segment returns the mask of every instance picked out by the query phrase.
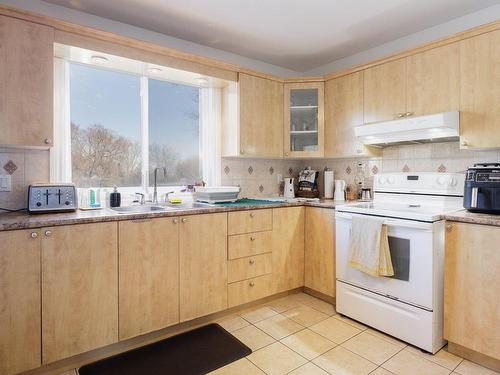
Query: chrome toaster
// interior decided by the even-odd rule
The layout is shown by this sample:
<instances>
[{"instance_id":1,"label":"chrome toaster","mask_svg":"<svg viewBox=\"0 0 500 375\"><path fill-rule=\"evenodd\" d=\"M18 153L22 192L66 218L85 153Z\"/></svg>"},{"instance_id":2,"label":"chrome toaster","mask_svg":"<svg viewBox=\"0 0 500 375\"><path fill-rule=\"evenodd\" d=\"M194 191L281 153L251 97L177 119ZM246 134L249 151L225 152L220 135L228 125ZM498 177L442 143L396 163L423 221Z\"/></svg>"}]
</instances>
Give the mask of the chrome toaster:
<instances>
[{"instance_id":1,"label":"chrome toaster","mask_svg":"<svg viewBox=\"0 0 500 375\"><path fill-rule=\"evenodd\" d=\"M72 184L34 184L29 186L28 191L28 213L68 212L75 211L78 206L77 194L76 187Z\"/></svg>"}]
</instances>

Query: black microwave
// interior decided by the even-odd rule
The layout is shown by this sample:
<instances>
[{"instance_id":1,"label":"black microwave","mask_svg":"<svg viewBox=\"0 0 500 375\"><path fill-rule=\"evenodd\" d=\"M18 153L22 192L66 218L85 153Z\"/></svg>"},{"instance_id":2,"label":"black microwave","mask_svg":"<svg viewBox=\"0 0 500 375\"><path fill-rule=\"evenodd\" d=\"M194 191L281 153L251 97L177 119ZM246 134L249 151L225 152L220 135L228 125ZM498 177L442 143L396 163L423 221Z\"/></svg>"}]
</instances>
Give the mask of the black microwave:
<instances>
[{"instance_id":1,"label":"black microwave","mask_svg":"<svg viewBox=\"0 0 500 375\"><path fill-rule=\"evenodd\" d=\"M480 163L468 168L464 188L464 208L472 212L495 214L500 214L500 163Z\"/></svg>"}]
</instances>

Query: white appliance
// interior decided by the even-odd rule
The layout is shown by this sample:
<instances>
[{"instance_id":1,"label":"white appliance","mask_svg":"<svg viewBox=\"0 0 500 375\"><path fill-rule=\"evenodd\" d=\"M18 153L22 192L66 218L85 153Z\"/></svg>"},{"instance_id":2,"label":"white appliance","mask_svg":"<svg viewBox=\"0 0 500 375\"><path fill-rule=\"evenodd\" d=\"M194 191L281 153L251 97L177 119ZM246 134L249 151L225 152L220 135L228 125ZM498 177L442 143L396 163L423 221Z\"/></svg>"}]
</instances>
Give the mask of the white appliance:
<instances>
[{"instance_id":1,"label":"white appliance","mask_svg":"<svg viewBox=\"0 0 500 375\"><path fill-rule=\"evenodd\" d=\"M327 199L331 199L333 198L334 188L334 171L329 169L325 169L324 174L324 198Z\"/></svg>"},{"instance_id":2,"label":"white appliance","mask_svg":"<svg viewBox=\"0 0 500 375\"><path fill-rule=\"evenodd\" d=\"M196 199L199 201L209 203L213 203L232 202L236 201L241 190L240 186L222 186L214 187L200 186L196 186L195 189L196 195Z\"/></svg>"},{"instance_id":3,"label":"white appliance","mask_svg":"<svg viewBox=\"0 0 500 375\"><path fill-rule=\"evenodd\" d=\"M287 198L293 198L295 197L294 188L294 178L293 178L288 177L284 178L284 197Z\"/></svg>"},{"instance_id":4,"label":"white appliance","mask_svg":"<svg viewBox=\"0 0 500 375\"><path fill-rule=\"evenodd\" d=\"M383 147L396 144L432 142L459 141L459 111L452 111L430 115L411 117L404 115L400 118L394 120L357 126L355 128L355 134L358 140L363 144Z\"/></svg>"},{"instance_id":5,"label":"white appliance","mask_svg":"<svg viewBox=\"0 0 500 375\"><path fill-rule=\"evenodd\" d=\"M336 308L338 312L380 330L429 352L435 353L444 345L443 332L443 286L445 222L441 218L443 214L461 209L462 205L465 176L461 174L441 173L390 173L377 175L374 180L374 200L369 203L356 203L339 206L336 212ZM361 215L375 216L384 218L384 225L387 225L391 257L395 273L394 277L374 277L352 268L348 266L351 240L352 218Z\"/></svg>"},{"instance_id":6,"label":"white appliance","mask_svg":"<svg viewBox=\"0 0 500 375\"><path fill-rule=\"evenodd\" d=\"M334 196L334 200L338 202L342 202L345 201L345 194L346 182L343 180L336 180L335 183L335 189Z\"/></svg>"}]
</instances>

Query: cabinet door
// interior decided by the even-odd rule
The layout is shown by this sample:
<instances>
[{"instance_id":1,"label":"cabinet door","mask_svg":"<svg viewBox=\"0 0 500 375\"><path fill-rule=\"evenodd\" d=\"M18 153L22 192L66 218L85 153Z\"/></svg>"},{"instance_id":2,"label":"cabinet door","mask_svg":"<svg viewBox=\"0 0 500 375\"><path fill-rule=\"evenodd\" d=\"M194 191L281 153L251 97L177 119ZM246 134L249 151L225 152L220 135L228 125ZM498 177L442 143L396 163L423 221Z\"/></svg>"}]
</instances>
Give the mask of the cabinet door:
<instances>
[{"instance_id":1,"label":"cabinet door","mask_svg":"<svg viewBox=\"0 0 500 375\"><path fill-rule=\"evenodd\" d=\"M459 60L459 48L458 43L454 43L410 56L407 59L407 111L412 115L424 115L455 110L459 110L459 90L460 83Z\"/></svg>"},{"instance_id":2,"label":"cabinet door","mask_svg":"<svg viewBox=\"0 0 500 375\"><path fill-rule=\"evenodd\" d=\"M283 83L267 79L239 73L239 100L240 122L239 126L240 140L240 155L245 156L274 157L279 157L283 155L283 145L282 141L283 127Z\"/></svg>"},{"instance_id":3,"label":"cabinet door","mask_svg":"<svg viewBox=\"0 0 500 375\"><path fill-rule=\"evenodd\" d=\"M40 240L33 236L38 236L38 230L0 231L0 374L8 375L25 371L40 366L41 351L40 292Z\"/></svg>"},{"instance_id":4,"label":"cabinet door","mask_svg":"<svg viewBox=\"0 0 500 375\"><path fill-rule=\"evenodd\" d=\"M118 341L118 264L117 223L95 223L56 227L43 229L42 253L42 341L43 363L48 363L110 344Z\"/></svg>"},{"instance_id":5,"label":"cabinet door","mask_svg":"<svg viewBox=\"0 0 500 375\"><path fill-rule=\"evenodd\" d=\"M50 146L52 141L53 105L53 29L50 27L0 15L0 135L0 145Z\"/></svg>"},{"instance_id":6,"label":"cabinet door","mask_svg":"<svg viewBox=\"0 0 500 375\"><path fill-rule=\"evenodd\" d=\"M446 234L444 297L444 338L453 343L494 358L500 361L500 255L499 251L500 235L500 228L491 226L460 223L448 223Z\"/></svg>"},{"instance_id":7,"label":"cabinet door","mask_svg":"<svg viewBox=\"0 0 500 375\"><path fill-rule=\"evenodd\" d=\"M273 282L275 294L276 293L304 286L304 238L305 212L304 207L292 207L290 208L283 208L273 209L272 257L273 261Z\"/></svg>"},{"instance_id":8,"label":"cabinet door","mask_svg":"<svg viewBox=\"0 0 500 375\"><path fill-rule=\"evenodd\" d=\"M334 210L322 208L306 207L305 232L305 286L312 289L335 298L335 225Z\"/></svg>"},{"instance_id":9,"label":"cabinet door","mask_svg":"<svg viewBox=\"0 0 500 375\"><path fill-rule=\"evenodd\" d=\"M227 300L227 213L218 213L216 214L207 214L181 217L179 241L180 245L180 322L185 321L226 309L228 305Z\"/></svg>"},{"instance_id":10,"label":"cabinet door","mask_svg":"<svg viewBox=\"0 0 500 375\"><path fill-rule=\"evenodd\" d=\"M477 148L483 148L500 147L500 133L499 129L500 107L500 30L487 33L460 42L460 75L461 79L460 100L460 139L462 147Z\"/></svg>"},{"instance_id":11,"label":"cabinet door","mask_svg":"<svg viewBox=\"0 0 500 375\"><path fill-rule=\"evenodd\" d=\"M284 94L284 156L297 157L320 157L324 155L324 82L315 82L311 83L285 83Z\"/></svg>"},{"instance_id":12,"label":"cabinet door","mask_svg":"<svg viewBox=\"0 0 500 375\"><path fill-rule=\"evenodd\" d=\"M119 223L119 336L121 340L163 328L179 322L179 269L178 218L157 218L145 220L123 221Z\"/></svg>"},{"instance_id":13,"label":"cabinet door","mask_svg":"<svg viewBox=\"0 0 500 375\"><path fill-rule=\"evenodd\" d=\"M406 59L401 59L372 67L364 70L364 123L368 123L391 120L397 118L398 115L406 113Z\"/></svg>"},{"instance_id":14,"label":"cabinet door","mask_svg":"<svg viewBox=\"0 0 500 375\"><path fill-rule=\"evenodd\" d=\"M330 157L368 155L376 155L381 154L379 150L371 147L367 147L358 142L354 134L354 127L363 124L363 71L333 79L325 82L325 157Z\"/></svg>"}]
</instances>

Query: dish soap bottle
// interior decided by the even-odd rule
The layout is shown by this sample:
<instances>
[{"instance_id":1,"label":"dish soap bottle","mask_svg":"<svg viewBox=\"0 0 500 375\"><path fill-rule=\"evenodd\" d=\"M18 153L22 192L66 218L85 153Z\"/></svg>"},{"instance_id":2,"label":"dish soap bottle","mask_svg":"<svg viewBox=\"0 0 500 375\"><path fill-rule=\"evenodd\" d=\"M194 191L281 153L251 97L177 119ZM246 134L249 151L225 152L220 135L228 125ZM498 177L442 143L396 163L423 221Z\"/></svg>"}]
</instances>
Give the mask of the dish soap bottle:
<instances>
[{"instance_id":1,"label":"dish soap bottle","mask_svg":"<svg viewBox=\"0 0 500 375\"><path fill-rule=\"evenodd\" d=\"M118 186L114 186L114 189L112 193L110 193L110 207L120 207L121 201L121 194L118 192L117 187Z\"/></svg>"}]
</instances>

